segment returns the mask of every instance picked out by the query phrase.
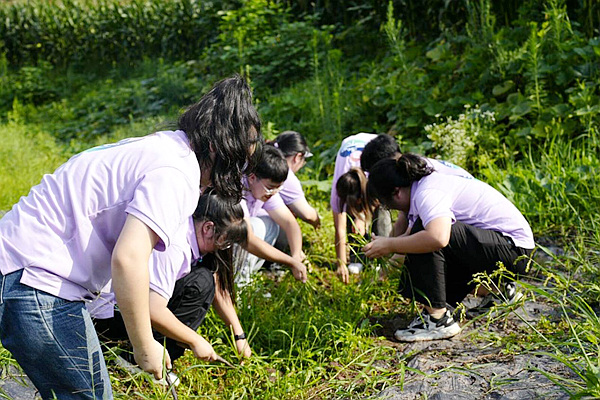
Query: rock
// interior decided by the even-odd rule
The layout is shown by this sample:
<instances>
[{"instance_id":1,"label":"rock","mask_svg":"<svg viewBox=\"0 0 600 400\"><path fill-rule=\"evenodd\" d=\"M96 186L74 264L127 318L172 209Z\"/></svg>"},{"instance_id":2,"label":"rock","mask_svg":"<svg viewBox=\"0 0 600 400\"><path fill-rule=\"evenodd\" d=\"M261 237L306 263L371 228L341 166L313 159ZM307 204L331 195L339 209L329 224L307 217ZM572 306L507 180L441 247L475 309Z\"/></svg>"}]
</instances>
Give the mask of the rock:
<instances>
[{"instance_id":1,"label":"rock","mask_svg":"<svg viewBox=\"0 0 600 400\"><path fill-rule=\"evenodd\" d=\"M16 400L37 400L41 399L32 383L26 375L25 375L15 367L12 365L2 371L2 376L0 379L0 390L9 397L6 398Z\"/></svg>"}]
</instances>

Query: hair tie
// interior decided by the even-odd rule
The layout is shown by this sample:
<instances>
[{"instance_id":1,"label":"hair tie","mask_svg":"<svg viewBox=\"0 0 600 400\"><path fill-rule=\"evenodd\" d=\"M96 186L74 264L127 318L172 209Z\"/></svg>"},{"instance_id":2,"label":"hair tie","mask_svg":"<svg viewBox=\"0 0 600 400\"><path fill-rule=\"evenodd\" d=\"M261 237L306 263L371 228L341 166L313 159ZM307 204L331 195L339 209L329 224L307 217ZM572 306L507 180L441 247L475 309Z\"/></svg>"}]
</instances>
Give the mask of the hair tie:
<instances>
[{"instance_id":1,"label":"hair tie","mask_svg":"<svg viewBox=\"0 0 600 400\"><path fill-rule=\"evenodd\" d=\"M275 148L279 148L279 146L278 142L274 142L273 145Z\"/></svg>"}]
</instances>

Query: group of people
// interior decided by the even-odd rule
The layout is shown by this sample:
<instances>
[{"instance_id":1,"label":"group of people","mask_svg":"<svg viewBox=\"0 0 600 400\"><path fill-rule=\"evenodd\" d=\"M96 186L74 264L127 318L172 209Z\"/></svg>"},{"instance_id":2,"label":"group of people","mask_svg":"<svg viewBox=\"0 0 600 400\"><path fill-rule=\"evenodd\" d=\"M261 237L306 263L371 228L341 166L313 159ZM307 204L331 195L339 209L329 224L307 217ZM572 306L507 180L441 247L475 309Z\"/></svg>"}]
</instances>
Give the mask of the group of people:
<instances>
[{"instance_id":1,"label":"group of people","mask_svg":"<svg viewBox=\"0 0 600 400\"><path fill-rule=\"evenodd\" d=\"M320 214L308 203L296 174L312 155L303 136L290 130L264 144L259 117L253 105L250 88L240 75L220 81L196 103L183 112L173 129L90 149L71 158L22 198L0 221L0 339L33 382L43 398L113 398L101 343L127 340L131 348L131 361L160 380L187 347L200 359L214 360L218 357L209 341L196 332L211 305L232 331L239 354L248 358L252 352L234 306L234 288L249 284L265 260L289 266L295 278L304 283L308 278L298 217L318 229ZM361 133L344 139L337 155L330 203L334 218L337 273L348 284L350 272L359 272L364 258L391 256L404 264L409 276L400 293L423 304L423 312L407 328L395 332L396 339L406 341L450 338L461 331L450 310L476 288L472 275L496 270L499 262L518 275L526 272L528 256L534 246L531 229L517 209L496 190L455 165L409 153L403 154L392 136ZM371 241L359 251L349 251L349 245L359 234ZM510 282L502 288L510 298L516 298L516 287ZM398 210L397 221L392 221L390 209ZM476 295L499 296L478 290Z\"/></svg>"}]
</instances>

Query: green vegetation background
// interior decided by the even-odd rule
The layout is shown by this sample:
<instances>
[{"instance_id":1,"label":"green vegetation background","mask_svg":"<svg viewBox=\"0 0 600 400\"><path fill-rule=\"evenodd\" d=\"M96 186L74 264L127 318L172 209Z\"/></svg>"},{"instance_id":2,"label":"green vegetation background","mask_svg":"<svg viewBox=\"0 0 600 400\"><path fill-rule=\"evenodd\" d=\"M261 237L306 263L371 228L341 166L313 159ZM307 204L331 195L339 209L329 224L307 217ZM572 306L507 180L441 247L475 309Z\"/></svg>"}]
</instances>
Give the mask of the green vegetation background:
<instances>
[{"instance_id":1,"label":"green vegetation background","mask_svg":"<svg viewBox=\"0 0 600 400\"><path fill-rule=\"evenodd\" d=\"M456 162L501 191L527 216L540 243L558 245L565 251L548 265L537 265L534 274L542 284L548 280L580 302L569 307L581 312L548 323L544 328L554 335L543 335L538 331L520 332L510 347L498 337L499 344L520 351L550 351L580 375L574 380L555 378L570 395L600 392L599 340L600 324L594 310L600 298L598 285L600 202L600 3L595 0L424 0L366 1L168 0L18 0L0 4L0 210L8 210L23 194L69 157L85 148L131 136L148 134L172 120L214 82L237 71L251 80L267 139L289 128L303 133L315 155L300 173L308 197L325 219L319 232L304 224L306 252L315 267L310 283L304 287L286 277L281 281L263 280L240 295L239 313L248 330L256 357L242 368L230 370L198 363L189 356L177 367L183 378L183 397L278 398L324 398L360 396L404 380L405 360L377 336L382 332L374 320L413 313L411 305L394 292L401 273L395 270L387 282L377 282L369 273L350 286L341 285L333 274L333 231L327 203L336 150L343 137L360 132L386 132L397 137L403 149ZM164 389L114 370L117 397L166 398ZM235 357L228 333L213 315L201 330L226 357ZM546 291L544 285L528 288L535 294L557 304L569 304L559 290ZM375 367L376 360L386 360L388 367Z\"/></svg>"}]
</instances>

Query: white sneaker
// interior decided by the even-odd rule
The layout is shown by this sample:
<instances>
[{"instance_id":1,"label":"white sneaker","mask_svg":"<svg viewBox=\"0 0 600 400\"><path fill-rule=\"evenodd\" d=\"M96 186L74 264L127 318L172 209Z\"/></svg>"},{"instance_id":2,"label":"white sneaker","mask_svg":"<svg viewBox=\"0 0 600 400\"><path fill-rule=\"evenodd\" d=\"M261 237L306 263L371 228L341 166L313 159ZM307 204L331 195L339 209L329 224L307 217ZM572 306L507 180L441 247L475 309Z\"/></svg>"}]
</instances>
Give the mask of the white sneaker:
<instances>
[{"instance_id":1,"label":"white sneaker","mask_svg":"<svg viewBox=\"0 0 600 400\"><path fill-rule=\"evenodd\" d=\"M160 380L158 380L152 375L144 371L138 366L128 361L124 358L119 355L117 355L114 361L116 365L122 368L128 372L134 375L139 374L143 374L149 379L156 384L166 386L170 386L165 376ZM176 374L172 372L168 372L169 380L176 388L180 384L180 380Z\"/></svg>"},{"instance_id":2,"label":"white sneaker","mask_svg":"<svg viewBox=\"0 0 600 400\"><path fill-rule=\"evenodd\" d=\"M406 329L397 330L394 335L398 341L409 342L423 341L445 339L450 338L456 335L461 331L461 327L453 318L449 310L446 310L445 314L438 320L431 317L425 310L411 322Z\"/></svg>"},{"instance_id":3,"label":"white sneaker","mask_svg":"<svg viewBox=\"0 0 600 400\"><path fill-rule=\"evenodd\" d=\"M356 274L360 274L360 273L363 269L363 265L360 263L350 263L347 268L348 268L349 273Z\"/></svg>"}]
</instances>

